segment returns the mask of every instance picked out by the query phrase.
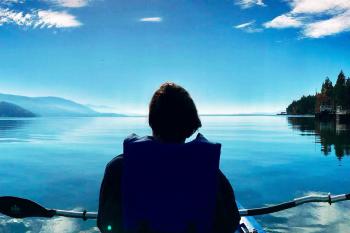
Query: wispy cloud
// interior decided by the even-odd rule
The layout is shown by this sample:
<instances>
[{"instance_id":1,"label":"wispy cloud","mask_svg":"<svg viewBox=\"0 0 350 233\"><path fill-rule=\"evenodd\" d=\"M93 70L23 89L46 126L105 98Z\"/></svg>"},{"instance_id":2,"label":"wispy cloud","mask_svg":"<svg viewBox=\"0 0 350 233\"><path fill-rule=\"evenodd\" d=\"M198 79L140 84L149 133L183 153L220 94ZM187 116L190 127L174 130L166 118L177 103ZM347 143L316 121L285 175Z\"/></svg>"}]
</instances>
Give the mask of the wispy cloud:
<instances>
[{"instance_id":1,"label":"wispy cloud","mask_svg":"<svg viewBox=\"0 0 350 233\"><path fill-rule=\"evenodd\" d=\"M253 20L246 23L244 23L234 26L235 30L236 29L242 30L246 32L251 33L261 32L264 29L260 28L257 28L255 25L255 20Z\"/></svg>"},{"instance_id":2,"label":"wispy cloud","mask_svg":"<svg viewBox=\"0 0 350 233\"><path fill-rule=\"evenodd\" d=\"M35 26L45 27L52 28L50 27L62 28L73 27L77 27L83 25L76 18L76 17L72 15L65 12L61 12L51 11L42 10L37 12L38 19L35 23Z\"/></svg>"},{"instance_id":3,"label":"wispy cloud","mask_svg":"<svg viewBox=\"0 0 350 233\"><path fill-rule=\"evenodd\" d=\"M267 28L281 28L296 27L294 28L300 27L302 26L302 22L297 18L296 18L291 15L285 14L286 15L281 15L266 23L263 25Z\"/></svg>"},{"instance_id":4,"label":"wispy cloud","mask_svg":"<svg viewBox=\"0 0 350 233\"><path fill-rule=\"evenodd\" d=\"M350 31L350 0L287 0L291 8L290 11L278 16L263 25L267 28L301 28L302 37L315 38L320 38L337 34L343 32Z\"/></svg>"},{"instance_id":5,"label":"wispy cloud","mask_svg":"<svg viewBox=\"0 0 350 233\"><path fill-rule=\"evenodd\" d=\"M37 28L37 27L42 28L53 28L51 27L60 28L77 27L83 24L77 20L75 16L68 14L70 13L47 10L38 10L27 13L25 13L8 9L0 9L0 26L6 24L14 24L20 26L30 27Z\"/></svg>"},{"instance_id":6,"label":"wispy cloud","mask_svg":"<svg viewBox=\"0 0 350 233\"><path fill-rule=\"evenodd\" d=\"M30 3L24 0L2 0L0 3L0 26L7 25L16 25L22 27L31 28L69 28L78 27L83 24L78 20L76 16L66 11L70 8L74 8L83 7L87 5L91 0L37 0L48 3L46 9L35 8L34 9Z\"/></svg>"},{"instance_id":7,"label":"wispy cloud","mask_svg":"<svg viewBox=\"0 0 350 233\"><path fill-rule=\"evenodd\" d=\"M161 22L162 20L162 18L160 17L147 17L143 18L140 18L139 21L142 22Z\"/></svg>"},{"instance_id":8,"label":"wispy cloud","mask_svg":"<svg viewBox=\"0 0 350 233\"><path fill-rule=\"evenodd\" d=\"M22 12L18 12L8 9L9 8L5 9L0 8L0 26L1 26L5 24L15 24L21 26L31 26L33 23L33 16L31 13L27 13L25 14Z\"/></svg>"},{"instance_id":9,"label":"wispy cloud","mask_svg":"<svg viewBox=\"0 0 350 233\"><path fill-rule=\"evenodd\" d=\"M1 3L2 4L7 4L20 3L24 3L25 0L2 0Z\"/></svg>"},{"instance_id":10,"label":"wispy cloud","mask_svg":"<svg viewBox=\"0 0 350 233\"><path fill-rule=\"evenodd\" d=\"M292 13L298 13L296 14L305 13L336 13L339 11L349 10L350 8L350 1L348 0L289 0L290 4L292 7Z\"/></svg>"},{"instance_id":11,"label":"wispy cloud","mask_svg":"<svg viewBox=\"0 0 350 233\"><path fill-rule=\"evenodd\" d=\"M57 4L64 7L73 8L77 8L87 6L89 2L89 0L54 0ZM49 0L47 1L51 1L53 0Z\"/></svg>"},{"instance_id":12,"label":"wispy cloud","mask_svg":"<svg viewBox=\"0 0 350 233\"><path fill-rule=\"evenodd\" d=\"M322 20L307 24L303 32L306 37L317 38L328 36L335 34L337 34L341 32L350 31L350 11L345 12L345 13L338 15L326 20Z\"/></svg>"},{"instance_id":13,"label":"wispy cloud","mask_svg":"<svg viewBox=\"0 0 350 233\"><path fill-rule=\"evenodd\" d=\"M264 0L236 0L236 5L242 6L240 7L244 9L249 8L255 6L266 6L264 2L262 1Z\"/></svg>"}]
</instances>

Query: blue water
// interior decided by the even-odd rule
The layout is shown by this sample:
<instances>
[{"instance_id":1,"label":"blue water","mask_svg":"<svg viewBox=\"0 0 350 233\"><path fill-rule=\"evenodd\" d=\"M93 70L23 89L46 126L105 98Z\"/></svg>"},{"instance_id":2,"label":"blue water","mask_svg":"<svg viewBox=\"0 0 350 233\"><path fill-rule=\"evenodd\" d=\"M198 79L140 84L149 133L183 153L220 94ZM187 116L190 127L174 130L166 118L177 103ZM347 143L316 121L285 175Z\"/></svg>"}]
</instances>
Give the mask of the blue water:
<instances>
[{"instance_id":1,"label":"blue water","mask_svg":"<svg viewBox=\"0 0 350 233\"><path fill-rule=\"evenodd\" d=\"M317 123L311 118L288 118L284 116L239 116L217 117L202 117L203 126L200 131L210 140L222 143L221 168L233 185L237 200L247 208L285 201L296 197L314 193L321 194L330 192L336 194L350 192L350 132L345 124ZM34 200L49 208L72 209L87 209L94 212L97 208L99 187L106 163L122 152L122 141L129 133L136 133L140 135L150 134L146 118L136 117L134 118L64 118L0 119L0 196L9 195L22 197ZM257 218L268 232L350 232L350 203L341 203L330 206L326 204L310 204L290 210ZM64 218L15 220L0 215L0 233L33 232L74 232L87 233L98 232L95 226L95 221L84 221Z\"/></svg>"}]
</instances>

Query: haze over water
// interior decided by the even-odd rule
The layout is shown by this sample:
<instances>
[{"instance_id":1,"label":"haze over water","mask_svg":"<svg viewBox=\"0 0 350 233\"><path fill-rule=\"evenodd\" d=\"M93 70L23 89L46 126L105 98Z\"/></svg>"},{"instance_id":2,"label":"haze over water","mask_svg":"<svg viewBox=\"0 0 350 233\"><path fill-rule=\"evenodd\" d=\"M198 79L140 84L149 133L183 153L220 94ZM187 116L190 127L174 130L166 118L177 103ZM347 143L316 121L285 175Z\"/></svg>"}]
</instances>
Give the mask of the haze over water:
<instances>
[{"instance_id":1,"label":"haze over water","mask_svg":"<svg viewBox=\"0 0 350 233\"><path fill-rule=\"evenodd\" d=\"M350 192L350 181L349 177L350 165L350 133L348 125L338 124L319 124L312 118L289 118L282 116L217 116L213 117L202 117L203 125L200 131L210 140L222 143L221 168L233 185L237 200L247 208L257 207L269 204L281 202L312 193L323 194L330 192L336 194ZM113 157L121 153L123 139L132 132L141 135L151 134L145 117L126 118L64 118L0 119L0 196L9 195L31 199L49 208L70 209L86 209L93 212L97 209L99 189L105 166ZM330 206L326 204L310 204L290 210L257 218L260 223L270 232L350 232L349 213L350 203L340 203ZM0 233L33 232L86 232L96 232L95 221L74 220L65 218L15 220L0 216Z\"/></svg>"}]
</instances>

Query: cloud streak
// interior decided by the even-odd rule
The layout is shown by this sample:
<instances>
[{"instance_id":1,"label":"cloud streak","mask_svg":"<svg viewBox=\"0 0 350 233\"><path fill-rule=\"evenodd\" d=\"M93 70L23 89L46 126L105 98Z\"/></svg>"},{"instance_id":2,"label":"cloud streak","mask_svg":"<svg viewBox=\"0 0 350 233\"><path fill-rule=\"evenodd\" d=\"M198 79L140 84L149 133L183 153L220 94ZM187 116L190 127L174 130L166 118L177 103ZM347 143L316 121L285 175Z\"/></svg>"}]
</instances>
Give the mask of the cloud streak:
<instances>
[{"instance_id":1,"label":"cloud streak","mask_svg":"<svg viewBox=\"0 0 350 233\"><path fill-rule=\"evenodd\" d=\"M252 21L245 23L234 26L236 29L241 29L246 28L252 25L252 23L253 25L255 21Z\"/></svg>"},{"instance_id":2,"label":"cloud streak","mask_svg":"<svg viewBox=\"0 0 350 233\"><path fill-rule=\"evenodd\" d=\"M338 34L343 32L350 31L350 0L288 0L288 4L290 5L291 10L263 24L265 28L273 28L277 29L288 28L301 28L302 37L311 38L320 38Z\"/></svg>"},{"instance_id":3,"label":"cloud streak","mask_svg":"<svg viewBox=\"0 0 350 233\"><path fill-rule=\"evenodd\" d=\"M234 26L235 29L242 30L246 32L251 33L261 32L262 30L262 28L259 28L255 27L255 20L251 20L253 21L250 21L246 23L244 23Z\"/></svg>"},{"instance_id":4,"label":"cloud streak","mask_svg":"<svg viewBox=\"0 0 350 233\"><path fill-rule=\"evenodd\" d=\"M160 17L146 17L144 18L140 18L139 21L142 22L162 22L162 18Z\"/></svg>"}]
</instances>

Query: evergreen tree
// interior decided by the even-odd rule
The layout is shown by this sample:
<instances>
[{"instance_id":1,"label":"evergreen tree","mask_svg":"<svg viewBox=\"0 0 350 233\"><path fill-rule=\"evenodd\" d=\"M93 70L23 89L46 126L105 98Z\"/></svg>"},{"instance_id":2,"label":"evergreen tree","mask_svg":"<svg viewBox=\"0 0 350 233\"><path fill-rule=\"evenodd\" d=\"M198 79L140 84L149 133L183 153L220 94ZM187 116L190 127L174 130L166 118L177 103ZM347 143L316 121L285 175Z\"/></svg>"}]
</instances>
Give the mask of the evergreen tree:
<instances>
[{"instance_id":1,"label":"evergreen tree","mask_svg":"<svg viewBox=\"0 0 350 233\"><path fill-rule=\"evenodd\" d=\"M325 105L329 105L333 106L334 103L333 98L334 100L333 94L334 96L333 85L329 78L327 77L325 81L322 85L321 91L322 99L322 103L319 104Z\"/></svg>"},{"instance_id":2,"label":"evergreen tree","mask_svg":"<svg viewBox=\"0 0 350 233\"><path fill-rule=\"evenodd\" d=\"M336 83L334 87L334 92L335 102L336 106L340 106L344 108L346 108L346 79L345 75L343 71L342 70L338 76Z\"/></svg>"},{"instance_id":3,"label":"evergreen tree","mask_svg":"<svg viewBox=\"0 0 350 233\"><path fill-rule=\"evenodd\" d=\"M348 79L347 77L346 84L346 108L349 109L350 109L350 76Z\"/></svg>"}]
</instances>

